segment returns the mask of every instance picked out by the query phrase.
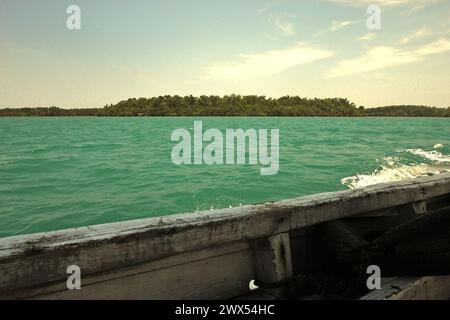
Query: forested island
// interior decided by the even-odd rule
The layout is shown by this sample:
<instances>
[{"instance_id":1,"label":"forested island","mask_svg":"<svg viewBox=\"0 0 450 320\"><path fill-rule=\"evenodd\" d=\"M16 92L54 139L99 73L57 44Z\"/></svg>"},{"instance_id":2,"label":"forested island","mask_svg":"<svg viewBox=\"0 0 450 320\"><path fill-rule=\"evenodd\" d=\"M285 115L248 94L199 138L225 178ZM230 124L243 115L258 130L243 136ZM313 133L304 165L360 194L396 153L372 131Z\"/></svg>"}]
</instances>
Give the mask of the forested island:
<instances>
[{"instance_id":1,"label":"forested island","mask_svg":"<svg viewBox=\"0 0 450 320\"><path fill-rule=\"evenodd\" d=\"M318 98L311 99L294 96L285 96L276 99L253 95L247 96L236 95L216 96L167 96L151 97L153 98L132 98L113 104L106 105L102 108L89 108L67 109L54 106L48 107L6 108L0 109L0 116L337 116L356 117L373 116L418 117L450 117L450 107L443 108L409 105L390 106L373 108L358 107L347 99L337 98L318 99Z\"/></svg>"}]
</instances>

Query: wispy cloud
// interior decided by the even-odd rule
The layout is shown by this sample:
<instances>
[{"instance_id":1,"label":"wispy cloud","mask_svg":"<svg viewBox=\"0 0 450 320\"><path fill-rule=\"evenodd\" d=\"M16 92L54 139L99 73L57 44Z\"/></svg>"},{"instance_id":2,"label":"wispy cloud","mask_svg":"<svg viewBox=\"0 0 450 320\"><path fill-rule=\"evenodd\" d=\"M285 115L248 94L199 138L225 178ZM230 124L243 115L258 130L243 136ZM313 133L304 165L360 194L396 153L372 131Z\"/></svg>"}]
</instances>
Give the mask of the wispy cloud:
<instances>
[{"instance_id":1,"label":"wispy cloud","mask_svg":"<svg viewBox=\"0 0 450 320\"><path fill-rule=\"evenodd\" d=\"M320 31L315 35L321 35L325 33L334 32L335 32L344 28L360 22L361 21L338 21L334 20L333 22L332 20L331 26L325 29L325 30Z\"/></svg>"},{"instance_id":2,"label":"wispy cloud","mask_svg":"<svg viewBox=\"0 0 450 320\"><path fill-rule=\"evenodd\" d=\"M423 38L424 37L429 36L433 34L433 32L427 28L422 28L411 34L403 38L401 42L404 44L409 43L412 41Z\"/></svg>"},{"instance_id":3,"label":"wispy cloud","mask_svg":"<svg viewBox=\"0 0 450 320\"><path fill-rule=\"evenodd\" d=\"M396 66L419 62L424 60L427 56L450 51L450 41L446 39L441 39L413 50L400 49L384 46L379 46L371 49L365 54L359 58L340 62L337 66L333 68L325 75L327 78L331 78L347 76L364 73Z\"/></svg>"},{"instance_id":4,"label":"wispy cloud","mask_svg":"<svg viewBox=\"0 0 450 320\"><path fill-rule=\"evenodd\" d=\"M296 34L294 24L279 17L278 17L271 15L269 17L269 22L273 25L284 35L288 36L292 36Z\"/></svg>"},{"instance_id":5,"label":"wispy cloud","mask_svg":"<svg viewBox=\"0 0 450 320\"><path fill-rule=\"evenodd\" d=\"M371 32L370 32L366 34L365 35L358 38L359 41L369 41L375 38L376 34L377 33Z\"/></svg>"},{"instance_id":6,"label":"wispy cloud","mask_svg":"<svg viewBox=\"0 0 450 320\"><path fill-rule=\"evenodd\" d=\"M422 10L426 7L440 2L443 0L429 0L427 1L416 1L411 3L412 5L410 9L407 11L403 13L406 15L411 15L417 13L417 12Z\"/></svg>"},{"instance_id":7,"label":"wispy cloud","mask_svg":"<svg viewBox=\"0 0 450 320\"><path fill-rule=\"evenodd\" d=\"M416 31L405 36L400 40L400 43L404 45L412 43L425 38L432 39L447 38L450 33L450 22L447 26L444 22L441 26L434 29L431 29L427 27L423 27L417 30Z\"/></svg>"},{"instance_id":8,"label":"wispy cloud","mask_svg":"<svg viewBox=\"0 0 450 320\"><path fill-rule=\"evenodd\" d=\"M279 31L282 35L287 36L294 36L296 33L295 26L291 19L292 18L291 14L277 14L270 12L268 9L264 8L262 9L258 9L257 12L260 15Z\"/></svg>"},{"instance_id":9,"label":"wispy cloud","mask_svg":"<svg viewBox=\"0 0 450 320\"><path fill-rule=\"evenodd\" d=\"M359 21L332 21L332 26L330 27L330 31L334 32L351 25L356 23Z\"/></svg>"},{"instance_id":10,"label":"wispy cloud","mask_svg":"<svg viewBox=\"0 0 450 320\"><path fill-rule=\"evenodd\" d=\"M326 50L310 46L304 43L300 43L293 47L285 49L268 51L260 53L250 54L240 54L237 61L213 64L207 68L205 74L201 77L206 78L238 79L245 78L255 78L268 76L276 74L288 69L299 65L311 63L320 60L333 56L333 52Z\"/></svg>"}]
</instances>

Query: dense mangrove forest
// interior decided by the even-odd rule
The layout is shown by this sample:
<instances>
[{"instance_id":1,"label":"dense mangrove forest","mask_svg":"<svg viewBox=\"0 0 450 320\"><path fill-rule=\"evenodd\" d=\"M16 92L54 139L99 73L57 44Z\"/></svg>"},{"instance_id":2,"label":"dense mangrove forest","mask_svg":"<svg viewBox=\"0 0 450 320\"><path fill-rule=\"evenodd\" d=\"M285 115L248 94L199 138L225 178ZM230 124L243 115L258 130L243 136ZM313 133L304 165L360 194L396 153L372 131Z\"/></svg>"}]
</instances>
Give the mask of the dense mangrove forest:
<instances>
[{"instance_id":1,"label":"dense mangrove forest","mask_svg":"<svg viewBox=\"0 0 450 320\"><path fill-rule=\"evenodd\" d=\"M331 116L338 117L387 116L410 117L450 117L450 107L443 108L409 105L404 105L370 108L358 107L347 99L337 98L317 99L319 98L310 99L297 96L286 96L275 99L262 96L251 95L247 96L236 95L216 96L171 96L168 95L150 98L132 98L104 106L103 108L88 108L88 107L69 109L54 106L48 107L34 107L18 108L10 107L0 109L0 116Z\"/></svg>"}]
</instances>

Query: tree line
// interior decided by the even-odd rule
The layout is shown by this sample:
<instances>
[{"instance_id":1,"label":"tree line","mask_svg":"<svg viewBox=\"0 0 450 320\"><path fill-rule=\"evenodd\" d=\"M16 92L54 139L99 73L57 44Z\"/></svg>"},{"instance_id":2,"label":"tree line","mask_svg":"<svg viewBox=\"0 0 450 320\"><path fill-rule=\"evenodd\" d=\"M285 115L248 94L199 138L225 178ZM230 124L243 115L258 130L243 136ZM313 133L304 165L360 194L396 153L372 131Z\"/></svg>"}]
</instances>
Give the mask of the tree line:
<instances>
[{"instance_id":1,"label":"tree line","mask_svg":"<svg viewBox=\"0 0 450 320\"><path fill-rule=\"evenodd\" d=\"M89 108L67 109L56 107L4 108L0 110L0 116L333 116L337 117L386 116L429 117L450 117L450 107L446 108L407 105L372 108L357 107L354 103L342 98L311 99L294 96L286 96L275 99L254 95L243 96L239 95L213 96L171 96L168 95L150 98L132 98L104 106L103 108Z\"/></svg>"}]
</instances>

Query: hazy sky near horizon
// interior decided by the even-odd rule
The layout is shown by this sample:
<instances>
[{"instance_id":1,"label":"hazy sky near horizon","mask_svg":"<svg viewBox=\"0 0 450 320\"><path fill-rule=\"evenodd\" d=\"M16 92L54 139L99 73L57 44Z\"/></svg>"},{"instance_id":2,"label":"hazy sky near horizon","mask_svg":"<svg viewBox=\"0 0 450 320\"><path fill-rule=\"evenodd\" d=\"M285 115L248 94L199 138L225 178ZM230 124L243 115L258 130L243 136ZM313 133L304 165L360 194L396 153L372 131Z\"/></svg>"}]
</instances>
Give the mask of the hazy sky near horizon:
<instances>
[{"instance_id":1,"label":"hazy sky near horizon","mask_svg":"<svg viewBox=\"0 0 450 320\"><path fill-rule=\"evenodd\" d=\"M367 107L398 104L417 104L450 107L450 0L187 0L70 0L0 0L0 107L27 107L56 105L62 107L99 107L132 97L148 97L167 94L194 95L255 94L269 96L298 95L304 97L342 97ZM73 3L81 7L81 30L68 30L66 8ZM373 3L381 8L381 29L372 31L367 28L367 7Z\"/></svg>"}]
</instances>

